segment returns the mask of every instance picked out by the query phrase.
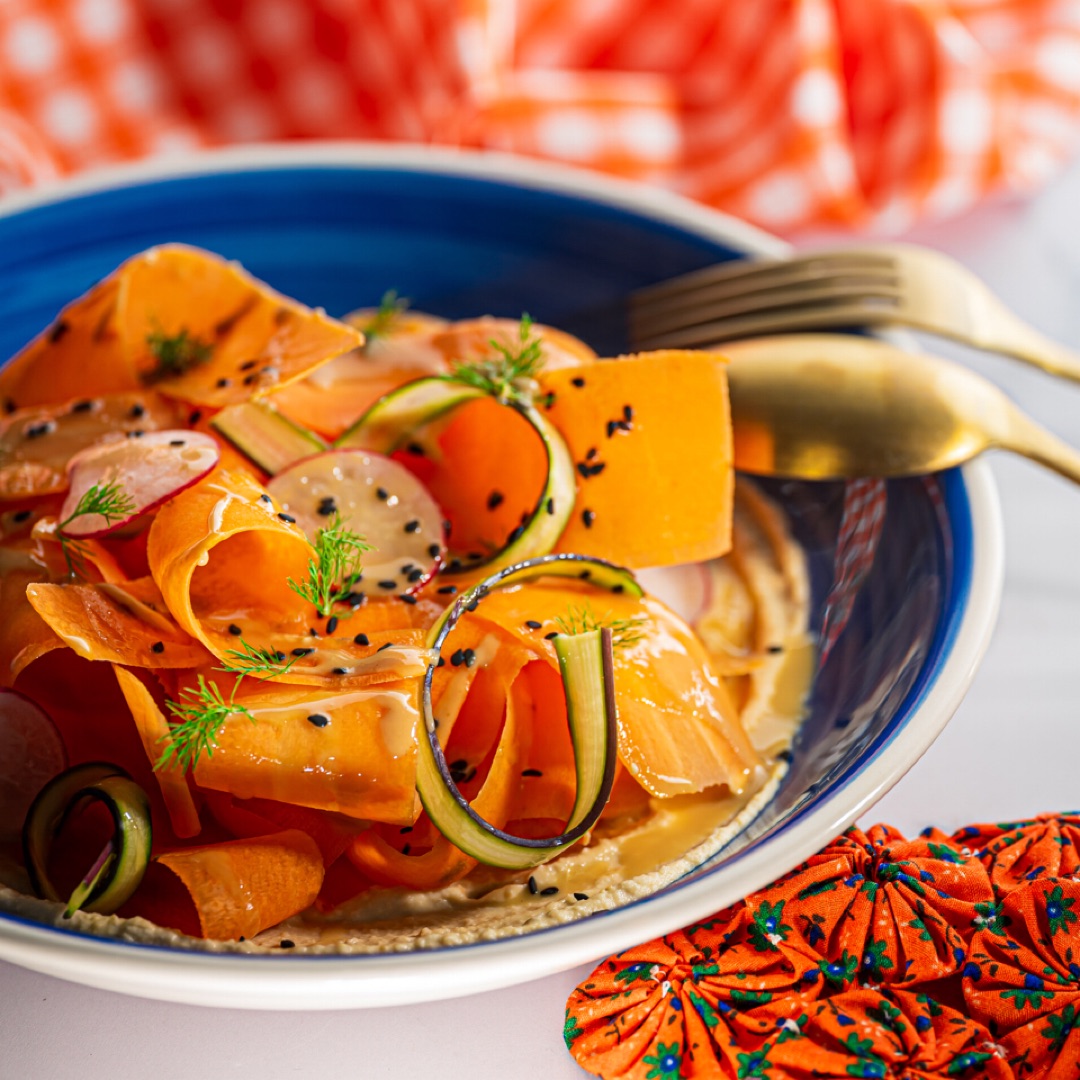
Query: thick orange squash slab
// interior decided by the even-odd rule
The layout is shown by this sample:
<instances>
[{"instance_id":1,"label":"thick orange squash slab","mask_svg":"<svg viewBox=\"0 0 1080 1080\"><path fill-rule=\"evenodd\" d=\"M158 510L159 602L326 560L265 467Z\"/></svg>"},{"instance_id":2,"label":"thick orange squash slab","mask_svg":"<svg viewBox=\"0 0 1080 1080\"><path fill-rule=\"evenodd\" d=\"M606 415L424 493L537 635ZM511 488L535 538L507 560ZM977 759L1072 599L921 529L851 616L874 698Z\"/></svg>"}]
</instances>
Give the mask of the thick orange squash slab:
<instances>
[{"instance_id":1,"label":"thick orange squash slab","mask_svg":"<svg viewBox=\"0 0 1080 1080\"><path fill-rule=\"evenodd\" d=\"M328 360L363 343L362 335L352 328L281 295L233 264L200 249L170 244L144 252L121 267L117 320L128 363L143 381L150 379L165 393L184 402L219 407L248 400L298 380ZM157 360L150 350L150 339L158 334L171 339L182 333L208 350L208 358L178 375L157 377Z\"/></svg>"},{"instance_id":2,"label":"thick orange squash slab","mask_svg":"<svg viewBox=\"0 0 1080 1080\"><path fill-rule=\"evenodd\" d=\"M237 712L219 729L212 755L202 756L193 775L199 787L227 792L239 798L261 798L345 814L351 817L405 824L415 819L416 740L419 720L419 679L354 690L329 691L317 688L244 681L234 699L250 711L255 720ZM233 684L228 680L219 684L227 698ZM309 720L311 716L327 718L326 724Z\"/></svg>"},{"instance_id":3,"label":"thick orange squash slab","mask_svg":"<svg viewBox=\"0 0 1080 1080\"><path fill-rule=\"evenodd\" d=\"M85 398L58 405L20 409L0 422L0 499L25 499L64 491L68 489L67 463L75 453L97 442L122 439L128 432L161 430L176 426L180 415L175 407L153 391L143 391Z\"/></svg>"},{"instance_id":4,"label":"thick orange squash slab","mask_svg":"<svg viewBox=\"0 0 1080 1080\"><path fill-rule=\"evenodd\" d=\"M714 558L730 550L733 485L731 429L725 361L712 353L662 351L597 362L585 368L541 372L539 379L543 394L555 395L546 415L563 435L578 466L578 493L573 517L557 545L558 551L594 554L631 567L670 565Z\"/></svg>"},{"instance_id":5,"label":"thick orange squash slab","mask_svg":"<svg viewBox=\"0 0 1080 1080\"><path fill-rule=\"evenodd\" d=\"M8 410L139 389L139 379L129 364L116 327L116 311L120 283L113 277L98 284L86 294L63 309L54 323L17 354L0 371L0 402Z\"/></svg>"},{"instance_id":6,"label":"thick orange squash slab","mask_svg":"<svg viewBox=\"0 0 1080 1080\"><path fill-rule=\"evenodd\" d=\"M199 937L216 940L248 939L311 906L319 892L324 874L323 861L316 843L303 831L289 830L265 836L169 852L155 857L140 888L120 913L123 917L142 916L164 927Z\"/></svg>"},{"instance_id":7,"label":"thick orange squash slab","mask_svg":"<svg viewBox=\"0 0 1080 1080\"><path fill-rule=\"evenodd\" d=\"M151 578L120 584L30 584L26 590L29 603L51 629L78 655L89 660L105 661L130 667L162 669L195 667L211 662L211 656L204 647L181 629L170 616L159 591Z\"/></svg>"},{"instance_id":8,"label":"thick orange squash slab","mask_svg":"<svg viewBox=\"0 0 1080 1080\"><path fill-rule=\"evenodd\" d=\"M478 608L483 617L511 631L539 655L554 654L544 635L559 629L557 619L584 615L605 625L619 620L631 622L634 641L615 648L614 659L620 759L639 783L655 796L686 794L724 783L738 792L755 782L760 760L743 731L736 710L700 642L686 624L654 598L639 599L589 588L584 583L544 580L492 591ZM540 622L540 628L527 627L527 620Z\"/></svg>"},{"instance_id":9,"label":"thick orange squash slab","mask_svg":"<svg viewBox=\"0 0 1080 1080\"><path fill-rule=\"evenodd\" d=\"M170 730L169 725L148 682L135 673L113 664L115 676L129 708L149 763L154 766L165 748ZM153 771L174 832L178 838L188 839L202 831L199 816L185 773L172 765Z\"/></svg>"}]
</instances>

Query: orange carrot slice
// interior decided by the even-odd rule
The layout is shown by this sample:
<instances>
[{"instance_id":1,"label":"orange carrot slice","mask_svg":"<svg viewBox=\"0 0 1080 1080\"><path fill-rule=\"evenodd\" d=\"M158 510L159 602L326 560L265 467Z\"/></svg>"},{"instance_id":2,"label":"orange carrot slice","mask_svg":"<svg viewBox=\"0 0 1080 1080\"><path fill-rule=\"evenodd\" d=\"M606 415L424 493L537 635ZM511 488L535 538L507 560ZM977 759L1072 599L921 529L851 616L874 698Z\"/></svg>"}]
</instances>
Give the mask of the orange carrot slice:
<instances>
[{"instance_id":1,"label":"orange carrot slice","mask_svg":"<svg viewBox=\"0 0 1080 1080\"><path fill-rule=\"evenodd\" d=\"M560 540L556 550L594 554L631 567L675 564L703 560L724 554L730 547L733 486L731 431L725 363L720 356L709 353L662 351L595 363L585 368L541 372L542 394L554 394L548 417L563 435L578 466L579 482L575 514Z\"/></svg>"},{"instance_id":2,"label":"orange carrot slice","mask_svg":"<svg viewBox=\"0 0 1080 1080\"><path fill-rule=\"evenodd\" d=\"M234 700L251 714L234 713L219 730L212 755L203 755L193 772L198 787L227 792L239 798L261 798L345 814L350 817L409 824L416 818L415 784L419 681L390 683L366 688L333 690L245 680ZM176 697L195 679L180 682ZM222 686L227 697L232 684Z\"/></svg>"},{"instance_id":3,"label":"orange carrot slice","mask_svg":"<svg viewBox=\"0 0 1080 1080\"><path fill-rule=\"evenodd\" d=\"M211 658L206 649L181 629L170 616L159 591L152 579L145 579L121 584L30 584L26 591L29 603L51 629L82 658L141 668L189 668L208 663Z\"/></svg>"},{"instance_id":4,"label":"orange carrot slice","mask_svg":"<svg viewBox=\"0 0 1080 1080\"><path fill-rule=\"evenodd\" d=\"M299 379L329 359L361 344L362 336L352 328L280 295L236 266L204 251L177 244L152 249L128 262L118 273L120 284L117 319L129 364L143 381L150 380L169 395L183 401L217 407L240 402L284 386ZM153 352L154 342L182 336L194 361L178 374L164 372Z\"/></svg>"},{"instance_id":5,"label":"orange carrot slice","mask_svg":"<svg viewBox=\"0 0 1080 1080\"><path fill-rule=\"evenodd\" d=\"M323 861L316 843L305 833L294 829L265 836L175 851L155 857L140 888L120 913L125 916L139 915L169 929L212 940L250 938L311 906L323 881Z\"/></svg>"},{"instance_id":6,"label":"orange carrot slice","mask_svg":"<svg viewBox=\"0 0 1080 1080\"><path fill-rule=\"evenodd\" d=\"M113 671L129 708L148 760L152 766L159 760L169 735L169 725L151 689L139 675L114 663ZM198 834L202 828L186 775L171 764L154 772L175 835L184 840Z\"/></svg>"},{"instance_id":7,"label":"orange carrot slice","mask_svg":"<svg viewBox=\"0 0 1080 1080\"><path fill-rule=\"evenodd\" d=\"M4 612L0 624L0 686L13 686L24 669L49 652L64 647L64 642L41 617L27 599L27 588L44 576L38 570L13 569L0 578L0 611Z\"/></svg>"},{"instance_id":8,"label":"orange carrot slice","mask_svg":"<svg viewBox=\"0 0 1080 1080\"><path fill-rule=\"evenodd\" d=\"M55 321L0 370L0 399L8 410L138 389L139 381L128 363L116 326L116 311L120 284L114 277L102 282L63 309Z\"/></svg>"}]
</instances>

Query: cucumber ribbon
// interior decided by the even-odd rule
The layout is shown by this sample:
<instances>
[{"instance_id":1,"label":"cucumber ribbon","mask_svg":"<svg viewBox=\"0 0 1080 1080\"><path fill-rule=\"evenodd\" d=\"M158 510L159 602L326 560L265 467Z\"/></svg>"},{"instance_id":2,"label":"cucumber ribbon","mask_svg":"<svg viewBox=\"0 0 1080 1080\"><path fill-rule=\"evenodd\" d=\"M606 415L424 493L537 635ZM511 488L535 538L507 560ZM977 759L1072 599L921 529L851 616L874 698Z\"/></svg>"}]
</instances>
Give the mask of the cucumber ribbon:
<instances>
[{"instance_id":1,"label":"cucumber ribbon","mask_svg":"<svg viewBox=\"0 0 1080 1080\"><path fill-rule=\"evenodd\" d=\"M89 870L68 898L64 917L69 918L79 909L104 914L112 914L132 895L142 879L150 859L152 835L149 805L145 792L119 766L97 762L75 766L56 776L38 794L28 812L23 832L24 861L36 895L59 903L65 900L48 876L47 865L53 844L72 814L92 801L101 802L110 813L113 827L111 836Z\"/></svg>"},{"instance_id":2,"label":"cucumber ribbon","mask_svg":"<svg viewBox=\"0 0 1080 1080\"><path fill-rule=\"evenodd\" d=\"M570 554L544 556L506 567L464 592L430 630L427 643L436 655L426 671L422 689L422 714L425 730L419 741L417 791L432 822L447 839L480 862L508 869L526 869L547 861L587 834L594 827L611 793L617 759L617 716L614 687L611 629L604 628L576 635L558 634L552 639L563 680L569 726L574 752L577 787L575 801L564 833L548 838L516 837L492 825L474 811L452 778L438 735L432 704L431 687L439 650L461 617L473 610L490 590L545 576L564 576L587 580L593 586L641 597L642 591L630 571L594 557Z\"/></svg>"}]
</instances>

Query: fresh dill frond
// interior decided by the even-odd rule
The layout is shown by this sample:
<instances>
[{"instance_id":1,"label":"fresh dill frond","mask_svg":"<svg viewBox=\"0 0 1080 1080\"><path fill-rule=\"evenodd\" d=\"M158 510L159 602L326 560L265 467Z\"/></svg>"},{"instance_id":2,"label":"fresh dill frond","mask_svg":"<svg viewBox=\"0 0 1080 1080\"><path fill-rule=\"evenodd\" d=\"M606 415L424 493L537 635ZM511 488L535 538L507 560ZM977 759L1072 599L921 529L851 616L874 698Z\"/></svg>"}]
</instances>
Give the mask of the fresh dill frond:
<instances>
[{"instance_id":1,"label":"fresh dill frond","mask_svg":"<svg viewBox=\"0 0 1080 1080\"><path fill-rule=\"evenodd\" d=\"M314 606L322 618L330 615L337 600L349 592L361 575L363 554L371 549L360 536L343 522L339 513L335 513L329 525L318 530L315 543L316 558L309 560L306 581L299 583L289 577L288 584L291 589Z\"/></svg>"},{"instance_id":2,"label":"fresh dill frond","mask_svg":"<svg viewBox=\"0 0 1080 1080\"><path fill-rule=\"evenodd\" d=\"M168 743L154 766L155 770L171 767L184 771L195 766L204 752L211 757L219 729L232 715L245 715L254 723L256 717L245 707L235 703L235 695L240 683L239 677L227 700L216 683L208 682L200 673L197 678L197 686L181 689L178 701L168 700L166 705L171 717L169 733L158 741Z\"/></svg>"},{"instance_id":3,"label":"fresh dill frond","mask_svg":"<svg viewBox=\"0 0 1080 1080\"><path fill-rule=\"evenodd\" d=\"M638 643L642 638L641 630L646 620L642 617L623 619L597 618L587 605L582 607L570 606L565 616L557 617L554 621L560 633L569 636L574 636L606 628L612 631L612 647L625 647Z\"/></svg>"},{"instance_id":4,"label":"fresh dill frond","mask_svg":"<svg viewBox=\"0 0 1080 1080\"><path fill-rule=\"evenodd\" d=\"M534 334L532 320L528 314L523 314L519 326L516 348L494 338L488 341L496 355L485 359L457 363L448 379L474 387L492 395L502 402L520 401L530 397L532 388L527 385L539 372L543 365L542 339Z\"/></svg>"},{"instance_id":5,"label":"fresh dill frond","mask_svg":"<svg viewBox=\"0 0 1080 1080\"><path fill-rule=\"evenodd\" d=\"M78 518L89 515L99 515L105 519L106 526L111 526L115 520L123 519L133 513L136 507L135 501L117 481L91 486L80 498L73 512L57 526L57 533L70 575L85 577L85 566L86 550L78 540L66 535L64 530Z\"/></svg>"},{"instance_id":6,"label":"fresh dill frond","mask_svg":"<svg viewBox=\"0 0 1080 1080\"><path fill-rule=\"evenodd\" d=\"M377 310L366 325L361 328L367 342L388 335L394 324L409 307L410 301L405 298L399 298L396 290L388 290L383 296Z\"/></svg>"},{"instance_id":7,"label":"fresh dill frond","mask_svg":"<svg viewBox=\"0 0 1080 1080\"><path fill-rule=\"evenodd\" d=\"M192 368L209 361L212 354L212 346L189 334L187 328L182 328L177 334L169 336L159 329L153 331L146 336L146 343L157 364L145 377L146 381L154 381L183 374Z\"/></svg>"},{"instance_id":8,"label":"fresh dill frond","mask_svg":"<svg viewBox=\"0 0 1080 1080\"><path fill-rule=\"evenodd\" d=\"M289 659L283 653L268 649L260 649L253 646L241 637L239 650L231 649L225 651L226 662L216 670L241 676L257 677L261 681L274 676L287 673L296 661L296 657Z\"/></svg>"}]
</instances>

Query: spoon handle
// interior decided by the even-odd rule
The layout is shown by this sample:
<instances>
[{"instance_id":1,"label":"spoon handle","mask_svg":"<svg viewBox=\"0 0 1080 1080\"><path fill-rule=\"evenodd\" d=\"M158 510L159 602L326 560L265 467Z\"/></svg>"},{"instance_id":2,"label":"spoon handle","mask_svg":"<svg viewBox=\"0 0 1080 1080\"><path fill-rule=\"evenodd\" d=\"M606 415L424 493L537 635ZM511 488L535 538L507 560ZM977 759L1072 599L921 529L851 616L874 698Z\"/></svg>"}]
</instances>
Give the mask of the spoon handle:
<instances>
[{"instance_id":1,"label":"spoon handle","mask_svg":"<svg viewBox=\"0 0 1080 1080\"><path fill-rule=\"evenodd\" d=\"M1010 429L1007 437L1001 440L1000 445L1004 448L1014 451L1051 469L1067 479L1080 485L1080 452L1067 444L1036 423L1018 409L1010 414Z\"/></svg>"}]
</instances>

